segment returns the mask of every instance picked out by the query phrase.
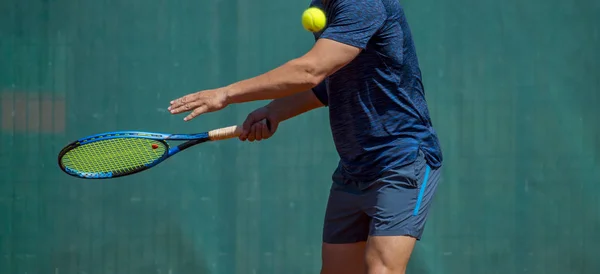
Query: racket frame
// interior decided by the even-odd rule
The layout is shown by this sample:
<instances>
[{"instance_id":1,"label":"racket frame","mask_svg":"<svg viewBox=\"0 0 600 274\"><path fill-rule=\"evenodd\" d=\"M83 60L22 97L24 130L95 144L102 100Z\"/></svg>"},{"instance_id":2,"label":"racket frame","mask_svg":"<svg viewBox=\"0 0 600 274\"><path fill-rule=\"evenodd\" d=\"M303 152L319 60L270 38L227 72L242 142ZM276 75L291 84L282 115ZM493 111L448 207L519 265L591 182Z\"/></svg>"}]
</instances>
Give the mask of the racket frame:
<instances>
[{"instance_id":1,"label":"racket frame","mask_svg":"<svg viewBox=\"0 0 600 274\"><path fill-rule=\"evenodd\" d=\"M74 177L86 179L105 179L121 177L134 174L148 169L157 165L173 155L190 147L204 142L222 140L237 137L242 133L242 126L231 126L229 127L212 130L207 132L192 134L171 134L137 131L119 131L102 133L88 136L77 140L65 146L58 154L58 165L62 171ZM154 161L139 168L129 171L116 174L112 172L108 172L88 173L76 171L65 166L62 162L62 158L70 151L80 146L95 142L118 138L134 138L151 139L163 143L166 149L164 154L159 158ZM166 141L188 141L175 146L171 147Z\"/></svg>"}]
</instances>

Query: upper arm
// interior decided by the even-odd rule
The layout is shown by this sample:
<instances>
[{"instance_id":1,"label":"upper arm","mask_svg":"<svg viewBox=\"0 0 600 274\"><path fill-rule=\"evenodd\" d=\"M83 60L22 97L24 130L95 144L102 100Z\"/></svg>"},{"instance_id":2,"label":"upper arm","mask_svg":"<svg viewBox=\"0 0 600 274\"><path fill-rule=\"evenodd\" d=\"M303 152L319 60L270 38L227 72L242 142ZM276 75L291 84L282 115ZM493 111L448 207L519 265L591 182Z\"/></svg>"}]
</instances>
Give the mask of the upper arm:
<instances>
[{"instance_id":1,"label":"upper arm","mask_svg":"<svg viewBox=\"0 0 600 274\"><path fill-rule=\"evenodd\" d=\"M341 43L334 40L326 39L318 39L314 46L306 55L301 58L310 63L314 74L318 76L321 80L332 74L352 61L360 53L361 49L356 47Z\"/></svg>"},{"instance_id":2,"label":"upper arm","mask_svg":"<svg viewBox=\"0 0 600 274\"><path fill-rule=\"evenodd\" d=\"M385 8L380 0L332 0L327 8L328 24L311 50L301 58L313 65L314 73L324 78L332 74L349 63L356 58L361 51L365 49L369 41L384 23L387 17Z\"/></svg>"}]
</instances>

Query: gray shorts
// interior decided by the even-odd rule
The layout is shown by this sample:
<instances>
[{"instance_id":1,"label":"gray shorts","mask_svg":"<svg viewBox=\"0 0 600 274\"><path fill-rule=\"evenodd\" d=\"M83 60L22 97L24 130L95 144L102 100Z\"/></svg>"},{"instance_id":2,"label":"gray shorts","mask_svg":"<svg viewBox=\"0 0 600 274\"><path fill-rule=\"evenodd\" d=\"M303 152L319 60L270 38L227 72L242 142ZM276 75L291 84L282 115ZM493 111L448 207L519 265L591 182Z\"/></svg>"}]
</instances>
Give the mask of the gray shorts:
<instances>
[{"instance_id":1,"label":"gray shorts","mask_svg":"<svg viewBox=\"0 0 600 274\"><path fill-rule=\"evenodd\" d=\"M332 244L351 243L366 241L369 235L376 236L410 236L420 240L424 229L429 209L439 181L441 168L433 169L427 164L422 152L420 152L418 158L414 163L384 172L378 179L372 182L359 182L347 179L337 169L334 174L325 216L323 235L323 242Z\"/></svg>"}]
</instances>

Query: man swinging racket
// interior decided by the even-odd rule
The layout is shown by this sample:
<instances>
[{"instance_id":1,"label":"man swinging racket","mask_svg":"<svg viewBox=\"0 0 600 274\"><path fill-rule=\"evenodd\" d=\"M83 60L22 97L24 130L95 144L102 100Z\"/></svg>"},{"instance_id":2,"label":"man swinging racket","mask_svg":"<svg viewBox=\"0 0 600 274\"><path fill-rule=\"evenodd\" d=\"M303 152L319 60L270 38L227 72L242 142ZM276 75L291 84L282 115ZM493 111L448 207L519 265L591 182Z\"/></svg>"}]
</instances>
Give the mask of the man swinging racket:
<instances>
[{"instance_id":1,"label":"man swinging racket","mask_svg":"<svg viewBox=\"0 0 600 274\"><path fill-rule=\"evenodd\" d=\"M320 33L315 33L316 43L306 54L264 74L223 87L194 93L172 101L169 110L174 114L192 112L183 119L187 121L202 114L222 109L230 104L269 99L275 99L268 104L250 113L243 125L243 132L239 139L251 141L267 139L274 133L280 122L324 105L329 108L330 122L335 144L341 160L332 177L333 181L324 220L322 252L322 274L385 273L405 273L415 242L421 238L431 203L439 181L442 162L442 152L429 115L416 52L403 9L397 0L323 0L314 0L310 5L322 8L327 16L327 26ZM270 129L263 123L258 122L267 119L271 125Z\"/></svg>"}]
</instances>

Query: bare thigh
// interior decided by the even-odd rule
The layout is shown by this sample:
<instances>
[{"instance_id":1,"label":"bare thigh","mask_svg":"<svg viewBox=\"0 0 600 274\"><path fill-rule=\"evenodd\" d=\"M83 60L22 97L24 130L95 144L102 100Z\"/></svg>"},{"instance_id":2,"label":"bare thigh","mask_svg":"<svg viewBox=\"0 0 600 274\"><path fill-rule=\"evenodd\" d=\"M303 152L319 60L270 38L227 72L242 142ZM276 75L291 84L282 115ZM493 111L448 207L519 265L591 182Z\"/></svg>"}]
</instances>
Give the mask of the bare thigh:
<instances>
[{"instance_id":1,"label":"bare thigh","mask_svg":"<svg viewBox=\"0 0 600 274\"><path fill-rule=\"evenodd\" d=\"M347 274L364 274L366 270L365 261L365 252L366 242L357 242L359 243L339 244L334 244L322 243L322 265L321 274L338 274L342 273Z\"/></svg>"},{"instance_id":2,"label":"bare thigh","mask_svg":"<svg viewBox=\"0 0 600 274\"><path fill-rule=\"evenodd\" d=\"M366 265L368 274L403 274L406 272L406 268L416 242L415 238L407 236L370 236L367 242L366 249Z\"/></svg>"}]
</instances>

